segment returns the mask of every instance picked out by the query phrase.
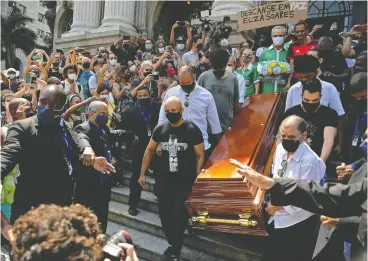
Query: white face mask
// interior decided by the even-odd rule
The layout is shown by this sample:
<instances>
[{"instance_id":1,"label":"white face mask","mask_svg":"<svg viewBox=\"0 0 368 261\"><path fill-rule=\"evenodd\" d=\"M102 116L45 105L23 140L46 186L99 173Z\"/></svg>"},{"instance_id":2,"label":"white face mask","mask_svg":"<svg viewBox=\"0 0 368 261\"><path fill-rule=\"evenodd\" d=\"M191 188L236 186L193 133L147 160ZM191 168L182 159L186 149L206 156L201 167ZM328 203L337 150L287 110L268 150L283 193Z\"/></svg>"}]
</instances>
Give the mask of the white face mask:
<instances>
[{"instance_id":1,"label":"white face mask","mask_svg":"<svg viewBox=\"0 0 368 261\"><path fill-rule=\"evenodd\" d=\"M179 50L183 50L185 46L184 44L177 44L177 49Z\"/></svg>"},{"instance_id":2,"label":"white face mask","mask_svg":"<svg viewBox=\"0 0 368 261\"><path fill-rule=\"evenodd\" d=\"M116 66L117 60L116 59L112 59L111 61L110 59L110 65L114 66L115 64Z\"/></svg>"},{"instance_id":3,"label":"white face mask","mask_svg":"<svg viewBox=\"0 0 368 261\"><path fill-rule=\"evenodd\" d=\"M272 37L274 47L275 46L281 46L284 42L284 37L279 36L277 37Z\"/></svg>"},{"instance_id":4,"label":"white face mask","mask_svg":"<svg viewBox=\"0 0 368 261\"><path fill-rule=\"evenodd\" d=\"M158 48L159 53L163 54L165 49L163 48Z\"/></svg>"},{"instance_id":5,"label":"white face mask","mask_svg":"<svg viewBox=\"0 0 368 261\"><path fill-rule=\"evenodd\" d=\"M78 65L79 70L80 69L83 69L82 65Z\"/></svg>"},{"instance_id":6,"label":"white face mask","mask_svg":"<svg viewBox=\"0 0 368 261\"><path fill-rule=\"evenodd\" d=\"M110 95L106 94L102 94L104 95L100 95L100 99L104 100L109 98L107 97Z\"/></svg>"},{"instance_id":7,"label":"white face mask","mask_svg":"<svg viewBox=\"0 0 368 261\"><path fill-rule=\"evenodd\" d=\"M11 102L5 102L5 108L8 109L9 109L9 103Z\"/></svg>"},{"instance_id":8,"label":"white face mask","mask_svg":"<svg viewBox=\"0 0 368 261\"><path fill-rule=\"evenodd\" d=\"M136 71L136 67L137 66L133 65L129 67L129 69L131 73L135 73Z\"/></svg>"},{"instance_id":9,"label":"white face mask","mask_svg":"<svg viewBox=\"0 0 368 261\"><path fill-rule=\"evenodd\" d=\"M17 76L14 74L9 74L8 77L9 79L13 79Z\"/></svg>"},{"instance_id":10,"label":"white face mask","mask_svg":"<svg viewBox=\"0 0 368 261\"><path fill-rule=\"evenodd\" d=\"M232 73L233 71L233 67L229 66L227 66L226 69L227 71Z\"/></svg>"},{"instance_id":11,"label":"white face mask","mask_svg":"<svg viewBox=\"0 0 368 261\"><path fill-rule=\"evenodd\" d=\"M68 79L73 80L75 80L77 77L77 75L75 74L68 74Z\"/></svg>"}]
</instances>

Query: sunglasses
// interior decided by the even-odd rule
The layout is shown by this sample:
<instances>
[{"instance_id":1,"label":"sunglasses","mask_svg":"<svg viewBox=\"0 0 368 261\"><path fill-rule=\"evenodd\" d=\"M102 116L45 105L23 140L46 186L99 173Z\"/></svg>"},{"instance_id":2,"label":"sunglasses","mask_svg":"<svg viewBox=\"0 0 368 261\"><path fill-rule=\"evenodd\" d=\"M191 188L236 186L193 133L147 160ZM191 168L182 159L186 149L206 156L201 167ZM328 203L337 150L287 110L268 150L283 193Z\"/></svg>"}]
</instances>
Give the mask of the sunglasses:
<instances>
[{"instance_id":1,"label":"sunglasses","mask_svg":"<svg viewBox=\"0 0 368 261\"><path fill-rule=\"evenodd\" d=\"M189 94L186 95L186 100L184 104L185 107L188 107L189 105Z\"/></svg>"}]
</instances>

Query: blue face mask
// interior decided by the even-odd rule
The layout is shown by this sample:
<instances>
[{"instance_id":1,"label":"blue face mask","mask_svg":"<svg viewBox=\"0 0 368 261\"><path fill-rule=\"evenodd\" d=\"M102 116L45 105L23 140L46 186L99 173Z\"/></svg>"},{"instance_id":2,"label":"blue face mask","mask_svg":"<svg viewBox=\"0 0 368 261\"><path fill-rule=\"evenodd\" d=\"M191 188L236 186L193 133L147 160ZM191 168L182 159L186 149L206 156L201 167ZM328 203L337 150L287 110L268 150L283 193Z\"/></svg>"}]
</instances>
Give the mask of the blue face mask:
<instances>
[{"instance_id":1,"label":"blue face mask","mask_svg":"<svg viewBox=\"0 0 368 261\"><path fill-rule=\"evenodd\" d=\"M361 149L363 154L366 159L367 159L367 149L368 151L367 143L368 142L364 141L360 144L360 149Z\"/></svg>"},{"instance_id":2,"label":"blue face mask","mask_svg":"<svg viewBox=\"0 0 368 261\"><path fill-rule=\"evenodd\" d=\"M108 116L102 115L96 115L96 121L97 125L101 128L105 127L108 121Z\"/></svg>"},{"instance_id":3,"label":"blue face mask","mask_svg":"<svg viewBox=\"0 0 368 261\"><path fill-rule=\"evenodd\" d=\"M54 111L38 105L37 108L37 114L40 121L46 125L53 126L57 125L60 123L62 112L63 114L63 110L60 110Z\"/></svg>"}]
</instances>

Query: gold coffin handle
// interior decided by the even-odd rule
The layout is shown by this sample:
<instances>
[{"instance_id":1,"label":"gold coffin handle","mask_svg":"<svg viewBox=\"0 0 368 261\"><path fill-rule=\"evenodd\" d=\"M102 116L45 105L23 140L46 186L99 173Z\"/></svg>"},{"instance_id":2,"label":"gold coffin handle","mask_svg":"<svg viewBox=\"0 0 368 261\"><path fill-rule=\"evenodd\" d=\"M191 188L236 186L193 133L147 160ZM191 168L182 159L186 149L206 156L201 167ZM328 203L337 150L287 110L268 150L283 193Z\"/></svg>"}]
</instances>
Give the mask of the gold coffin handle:
<instances>
[{"instance_id":1,"label":"gold coffin handle","mask_svg":"<svg viewBox=\"0 0 368 261\"><path fill-rule=\"evenodd\" d=\"M254 227L257 225L257 221L252 220L248 219L250 218L250 214L247 214L239 215L240 218L238 220L220 219L211 218L208 216L208 212L204 211L205 212L199 212L197 217L192 217L192 222L194 223L198 223L206 225L206 224L210 223L227 224L234 225L238 225L241 227Z\"/></svg>"}]
</instances>

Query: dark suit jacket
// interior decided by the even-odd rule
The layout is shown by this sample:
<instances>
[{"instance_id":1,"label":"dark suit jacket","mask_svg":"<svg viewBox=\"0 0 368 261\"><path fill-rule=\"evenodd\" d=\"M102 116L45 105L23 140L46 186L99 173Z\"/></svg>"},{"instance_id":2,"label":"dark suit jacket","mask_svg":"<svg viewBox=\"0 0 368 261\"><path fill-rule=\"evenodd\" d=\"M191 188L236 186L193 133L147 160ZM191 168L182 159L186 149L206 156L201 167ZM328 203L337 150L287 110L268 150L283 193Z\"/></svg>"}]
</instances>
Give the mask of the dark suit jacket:
<instances>
[{"instance_id":1,"label":"dark suit jacket","mask_svg":"<svg viewBox=\"0 0 368 261\"><path fill-rule=\"evenodd\" d=\"M66 144L62 137L61 128L50 128L46 126L39 121L37 115L26 119L14 122L9 128L5 144L1 151L1 174L2 180L18 163L21 175L19 176L12 206L12 222L33 207L43 204L50 204L67 205L72 203L73 191L73 176L69 175ZM84 136L77 137L67 124L65 125L71 145L72 151L72 161L73 171L76 171L80 166L80 155L84 148L90 145Z\"/></svg>"},{"instance_id":2,"label":"dark suit jacket","mask_svg":"<svg viewBox=\"0 0 368 261\"><path fill-rule=\"evenodd\" d=\"M135 147L141 147L144 151L150 139L148 135L148 127L145 123L139 107L135 104L133 107L124 112L124 117L122 125L123 129L130 130L134 131L134 132L139 138L139 144ZM151 114L148 123L152 134L158 122L160 106L156 103L152 103Z\"/></svg>"},{"instance_id":3,"label":"dark suit jacket","mask_svg":"<svg viewBox=\"0 0 368 261\"><path fill-rule=\"evenodd\" d=\"M123 140L130 142L134 140L134 132L130 131L120 130L110 130L110 128L106 126L103 130L101 134L97 132L95 127L91 125L90 121L86 121L79 125L73 129L78 133L78 137L81 137L80 141L83 141L85 139L89 142L96 156L101 156L105 157L105 143L111 154L113 150L114 143L118 141ZM98 173L100 173L92 168L91 170L95 171Z\"/></svg>"},{"instance_id":4,"label":"dark suit jacket","mask_svg":"<svg viewBox=\"0 0 368 261\"><path fill-rule=\"evenodd\" d=\"M366 260L367 232L367 178L362 182L346 185L339 184L330 186L323 188L311 181L276 178L274 187L270 191L272 198L272 204L276 206L293 205L314 213L322 214L331 217L338 217L361 216L361 218L357 235L358 242L352 245L352 248L359 249L352 256L352 261Z\"/></svg>"},{"instance_id":5,"label":"dark suit jacket","mask_svg":"<svg viewBox=\"0 0 368 261\"><path fill-rule=\"evenodd\" d=\"M328 245L328 252L337 252L338 245L341 246L343 241L353 242L357 241L356 235L358 231L359 225L361 220L360 216L352 216L350 217L344 217L340 218L339 225L335 228L325 226L321 224L321 225L316 245L313 257L317 256L327 245L331 240L336 241ZM367 164L364 158L354 163L355 166L359 167L355 173L354 173L349 181L349 185L350 184L361 182L367 177Z\"/></svg>"}]
</instances>

